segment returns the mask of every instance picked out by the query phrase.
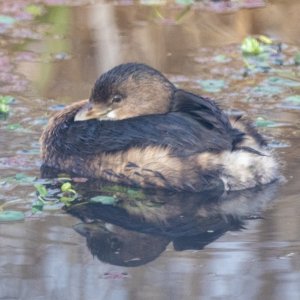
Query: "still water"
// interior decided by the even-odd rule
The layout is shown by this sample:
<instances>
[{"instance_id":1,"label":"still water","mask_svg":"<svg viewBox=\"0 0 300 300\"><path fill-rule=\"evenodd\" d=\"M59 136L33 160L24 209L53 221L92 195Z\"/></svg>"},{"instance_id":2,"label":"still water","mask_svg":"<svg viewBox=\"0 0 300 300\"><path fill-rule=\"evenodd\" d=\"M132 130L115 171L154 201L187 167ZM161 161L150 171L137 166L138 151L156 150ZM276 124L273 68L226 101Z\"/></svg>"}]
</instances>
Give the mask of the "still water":
<instances>
[{"instance_id":1,"label":"still water","mask_svg":"<svg viewBox=\"0 0 300 300\"><path fill-rule=\"evenodd\" d=\"M28 7L31 1L16 1L12 4L0 3L0 66L0 93L15 98L9 105L9 117L0 119L0 205L5 209L25 212L25 221L0 223L0 299L118 299L300 299L300 205L299 198L300 156L298 148L300 144L300 67L295 63L300 48L299 1L256 1L258 7L250 9L197 4L186 6L175 5L174 1L69 1L47 0ZM131 189L118 189L118 195L121 200L113 205L84 202L101 191L108 196L115 192L115 186L102 186L97 183L74 183L79 196L77 204L69 207L50 206L35 214L31 213L32 205L37 199L34 177L39 177L39 137L43 127L53 112L74 101L87 98L97 76L117 64L129 61L145 62L160 70L179 86L215 99L230 113L242 112L257 122L262 132L268 137L282 165L285 182L254 190L225 194L214 192L196 195L154 191L145 194ZM266 35L274 41L271 45L264 45L266 55L260 59L243 56L240 49L243 38L251 35ZM55 185L48 189L57 192Z\"/></svg>"}]
</instances>

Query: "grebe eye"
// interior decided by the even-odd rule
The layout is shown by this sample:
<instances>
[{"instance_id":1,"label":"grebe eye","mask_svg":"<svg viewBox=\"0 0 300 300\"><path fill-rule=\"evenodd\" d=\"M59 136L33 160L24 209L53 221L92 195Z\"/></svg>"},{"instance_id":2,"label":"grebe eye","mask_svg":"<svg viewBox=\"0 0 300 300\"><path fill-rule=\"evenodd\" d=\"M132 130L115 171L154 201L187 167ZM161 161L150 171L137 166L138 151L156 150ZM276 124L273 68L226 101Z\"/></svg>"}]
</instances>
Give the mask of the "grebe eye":
<instances>
[{"instance_id":1,"label":"grebe eye","mask_svg":"<svg viewBox=\"0 0 300 300\"><path fill-rule=\"evenodd\" d=\"M122 96L120 95L114 95L112 99L113 104L114 103L118 103L121 102L122 98Z\"/></svg>"}]
</instances>

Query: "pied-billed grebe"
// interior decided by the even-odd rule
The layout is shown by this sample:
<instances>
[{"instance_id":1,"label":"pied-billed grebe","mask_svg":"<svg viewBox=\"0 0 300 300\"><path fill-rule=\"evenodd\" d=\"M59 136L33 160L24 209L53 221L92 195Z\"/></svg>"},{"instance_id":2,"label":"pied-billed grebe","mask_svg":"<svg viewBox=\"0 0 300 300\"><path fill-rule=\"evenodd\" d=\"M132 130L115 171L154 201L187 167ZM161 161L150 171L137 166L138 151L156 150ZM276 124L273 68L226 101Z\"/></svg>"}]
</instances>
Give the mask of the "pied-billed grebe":
<instances>
[{"instance_id":1,"label":"pied-billed grebe","mask_svg":"<svg viewBox=\"0 0 300 300\"><path fill-rule=\"evenodd\" d=\"M104 74L96 81L89 100L84 100L70 105L52 117L41 138L43 165L87 177L100 178L115 182L145 187L157 187L177 190L200 191L206 188L212 182L221 182L227 190L240 190L271 182L278 178L278 165L268 149L264 140L251 125L237 118L232 120L212 101L177 88L159 72L145 64L128 63L116 67Z\"/></svg>"}]
</instances>

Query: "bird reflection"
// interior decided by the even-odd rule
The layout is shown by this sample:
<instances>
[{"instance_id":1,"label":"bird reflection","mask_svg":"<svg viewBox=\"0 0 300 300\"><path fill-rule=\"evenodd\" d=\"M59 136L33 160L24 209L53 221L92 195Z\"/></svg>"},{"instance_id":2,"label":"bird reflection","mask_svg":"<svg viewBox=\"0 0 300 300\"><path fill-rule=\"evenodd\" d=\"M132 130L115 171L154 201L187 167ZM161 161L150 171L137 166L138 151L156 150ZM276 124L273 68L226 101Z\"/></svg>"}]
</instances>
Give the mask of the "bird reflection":
<instances>
[{"instance_id":1,"label":"bird reflection","mask_svg":"<svg viewBox=\"0 0 300 300\"><path fill-rule=\"evenodd\" d=\"M229 231L237 231L245 228L246 220L261 218L262 212L274 198L279 184L273 183L265 186L247 190L231 192L215 189L201 193L183 193L164 191L137 190L114 185L95 182L89 182L77 188L81 199L64 209L70 214L80 219L82 223L75 225L74 229L85 238L90 252L100 260L113 265L132 267L143 265L156 259L171 242L176 251L191 250L199 250L216 240ZM113 196L117 201L111 204L93 202L88 200L98 195Z\"/></svg>"}]
</instances>

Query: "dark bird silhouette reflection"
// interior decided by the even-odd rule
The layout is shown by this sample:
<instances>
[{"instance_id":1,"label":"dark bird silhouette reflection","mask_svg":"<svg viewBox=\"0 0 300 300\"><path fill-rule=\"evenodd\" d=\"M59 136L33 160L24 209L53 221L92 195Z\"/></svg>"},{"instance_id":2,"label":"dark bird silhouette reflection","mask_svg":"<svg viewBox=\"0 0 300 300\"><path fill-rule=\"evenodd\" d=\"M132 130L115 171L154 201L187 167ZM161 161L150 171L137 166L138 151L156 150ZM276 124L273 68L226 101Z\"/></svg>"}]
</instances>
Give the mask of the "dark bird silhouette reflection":
<instances>
[{"instance_id":1,"label":"dark bird silhouette reflection","mask_svg":"<svg viewBox=\"0 0 300 300\"><path fill-rule=\"evenodd\" d=\"M133 267L143 265L157 258L171 242L176 251L191 250L199 250L216 240L229 231L237 231L245 228L247 220L261 218L261 213L274 198L277 190L277 184L273 183L265 186L241 191L227 192L217 189L200 193L182 193L166 191L147 191L112 185L90 182L76 187L81 199L72 205L65 208L66 212L80 219L82 223L75 225L74 229L86 238L87 245L91 253L103 262L120 266ZM89 200L97 195L102 195L115 199L114 203L96 203Z\"/></svg>"}]
</instances>

